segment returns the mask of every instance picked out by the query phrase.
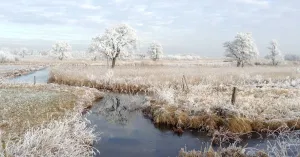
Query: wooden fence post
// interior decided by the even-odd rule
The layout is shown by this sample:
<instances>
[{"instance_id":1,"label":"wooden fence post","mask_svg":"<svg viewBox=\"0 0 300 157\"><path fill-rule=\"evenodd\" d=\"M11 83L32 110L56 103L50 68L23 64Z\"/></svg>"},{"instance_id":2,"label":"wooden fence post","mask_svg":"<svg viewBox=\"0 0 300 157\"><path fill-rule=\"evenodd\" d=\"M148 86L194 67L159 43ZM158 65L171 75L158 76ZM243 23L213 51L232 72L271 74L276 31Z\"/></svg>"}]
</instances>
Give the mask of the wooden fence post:
<instances>
[{"instance_id":1,"label":"wooden fence post","mask_svg":"<svg viewBox=\"0 0 300 157\"><path fill-rule=\"evenodd\" d=\"M36 83L36 76L34 76L34 86Z\"/></svg>"},{"instance_id":2,"label":"wooden fence post","mask_svg":"<svg viewBox=\"0 0 300 157\"><path fill-rule=\"evenodd\" d=\"M231 104L234 105L236 101L236 97L237 91L236 93L237 89L238 88L234 87L233 90L231 101Z\"/></svg>"},{"instance_id":3,"label":"wooden fence post","mask_svg":"<svg viewBox=\"0 0 300 157\"><path fill-rule=\"evenodd\" d=\"M182 85L183 91L189 91L189 89L185 75L183 75L182 80Z\"/></svg>"}]
</instances>

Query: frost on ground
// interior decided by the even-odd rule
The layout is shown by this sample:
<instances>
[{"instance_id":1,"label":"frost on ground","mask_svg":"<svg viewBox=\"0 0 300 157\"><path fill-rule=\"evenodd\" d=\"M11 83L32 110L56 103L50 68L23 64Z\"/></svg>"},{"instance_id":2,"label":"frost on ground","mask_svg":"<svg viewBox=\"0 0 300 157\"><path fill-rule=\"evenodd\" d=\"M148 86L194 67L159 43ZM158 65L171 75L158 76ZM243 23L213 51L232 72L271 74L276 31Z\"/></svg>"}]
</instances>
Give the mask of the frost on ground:
<instances>
[{"instance_id":1,"label":"frost on ground","mask_svg":"<svg viewBox=\"0 0 300 157\"><path fill-rule=\"evenodd\" d=\"M177 66L142 66L138 67L130 66L126 66L115 68L113 71L103 66L77 66L62 65L51 68L50 78L57 83L78 85L93 86L101 88L108 88L117 89L123 88L123 92L126 92L126 88L132 87L130 90L142 90L151 87L169 87L176 88L176 86L182 86L182 79L184 74L190 87L191 86L197 85L219 86L250 86L254 87L261 86L267 87L300 88L300 75L297 71L297 67L288 66L274 67L247 67L243 68L227 67L199 67ZM138 89L134 89L135 86Z\"/></svg>"},{"instance_id":2,"label":"frost on ground","mask_svg":"<svg viewBox=\"0 0 300 157\"><path fill-rule=\"evenodd\" d=\"M194 150L188 151L187 148L182 148L179 152L179 157L292 157L296 156L295 157L300 155L300 132L298 131L292 131L292 133L289 129L285 129L271 133L268 135L273 137L267 142L266 150L259 150L255 148L247 147L249 148L243 147L238 147L235 143L226 148L221 148L221 147L216 150L212 149L213 148L209 146L199 151Z\"/></svg>"},{"instance_id":3,"label":"frost on ground","mask_svg":"<svg viewBox=\"0 0 300 157\"><path fill-rule=\"evenodd\" d=\"M75 114L71 113L70 115L64 116L60 119L51 121L40 126L28 129L19 139L15 140L10 140L2 141L2 148L0 148L0 155L9 156L45 156L49 157L64 156L80 157L87 156L93 156L97 151L92 146L93 142L98 138L94 132L93 128L88 126L86 120L82 118L81 114ZM0 137L1 140L1 134Z\"/></svg>"},{"instance_id":4,"label":"frost on ground","mask_svg":"<svg viewBox=\"0 0 300 157\"><path fill-rule=\"evenodd\" d=\"M131 66L121 67L117 67L113 71L101 66L66 66L61 65L53 68L50 73L51 81L56 83L79 86L86 86L123 93L149 93L152 97L151 106L146 108L144 112L152 118L155 123L161 123L186 128L201 128L205 130L211 131L223 129L238 133L243 133L255 131L275 130L280 127L285 126L300 129L298 121L300 110L300 75L295 71L296 67L289 66L269 67L248 67L244 68L224 67L199 67L147 66L135 67ZM237 87L237 97L234 105L231 104L232 87Z\"/></svg>"},{"instance_id":5,"label":"frost on ground","mask_svg":"<svg viewBox=\"0 0 300 157\"><path fill-rule=\"evenodd\" d=\"M275 130L280 127L286 126L300 129L298 119L300 116L300 75L295 71L296 67L283 66L277 67L248 67L244 68L224 67L171 67L167 66L119 67L113 70L109 70L105 67L95 66L56 66L51 71L50 78L52 82L63 84L79 86L86 86L123 93L149 93L154 98L151 102L151 106L146 108L144 112L151 117L155 123L161 123L186 128L200 128L205 130L212 131L223 129L238 133L245 133L255 131ZM234 105L231 104L232 87L237 87L237 97Z\"/></svg>"},{"instance_id":6,"label":"frost on ground","mask_svg":"<svg viewBox=\"0 0 300 157\"><path fill-rule=\"evenodd\" d=\"M68 156L68 153L74 153L73 156L84 156L93 153L90 145L91 145L95 135L92 133L93 129L87 127L85 121L79 116L84 108L91 106L93 101L103 96L103 94L95 89L80 87L71 87L54 85L50 84L46 85L34 85L36 86L20 84L0 84L0 124L2 147L4 155L13 156L26 156L30 154L36 156Z\"/></svg>"}]
</instances>

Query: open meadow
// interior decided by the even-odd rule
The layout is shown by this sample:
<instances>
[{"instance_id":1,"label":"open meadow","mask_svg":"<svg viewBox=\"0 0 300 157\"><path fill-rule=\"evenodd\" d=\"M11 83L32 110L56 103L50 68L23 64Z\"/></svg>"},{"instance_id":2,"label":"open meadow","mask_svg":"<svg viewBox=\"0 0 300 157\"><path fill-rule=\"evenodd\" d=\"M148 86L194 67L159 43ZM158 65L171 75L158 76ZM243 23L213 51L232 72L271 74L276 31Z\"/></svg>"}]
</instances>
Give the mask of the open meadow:
<instances>
[{"instance_id":1,"label":"open meadow","mask_svg":"<svg viewBox=\"0 0 300 157\"><path fill-rule=\"evenodd\" d=\"M300 57L298 39L300 35L300 0L292 0L167 0L43 0L14 0L1 2L0 14L0 157L193 157L300 157Z\"/></svg>"},{"instance_id":2,"label":"open meadow","mask_svg":"<svg viewBox=\"0 0 300 157\"><path fill-rule=\"evenodd\" d=\"M107 67L104 61L78 61L48 62L49 77L48 82L53 84L13 84L4 82L0 85L1 119L0 124L2 145L1 149L5 156L10 155L24 155L28 154L45 155L53 155L53 151L43 150L46 145L52 149L72 150L77 149L73 156L90 156L95 151L91 144L100 137L97 132L88 126L81 114L86 108L90 108L94 101L102 97L108 92L131 95L137 94L146 96L148 104L138 103L131 107L130 103L123 108L135 108L143 113L144 117L151 120L155 125L166 126L175 133L182 134L189 130L200 130L207 133L207 136L211 138L211 145L219 145L221 149L213 150L208 147L201 151L189 151L184 148L179 152L179 156L191 156L215 154L215 156L222 156L227 153L239 153L245 155L244 148L236 145L242 140L241 136L254 134L271 134L280 138L293 136L287 133L292 131L297 137L298 133L291 130L299 130L300 104L300 75L297 65L289 64L278 66L249 66L242 68L237 68L230 62L223 62L219 60L173 61L162 60L157 62L144 60L145 61L120 61L114 69ZM269 151L281 148L270 143L265 150L255 151L254 156L267 155L272 156ZM118 115L111 115L105 108L98 112L108 115L113 119L118 119ZM52 136L67 137L72 141L58 140L51 140ZM78 129L76 137L71 133L73 129ZM42 144L37 149L31 147L38 143ZM11 70L7 69L1 73L11 73ZM57 146L68 144L75 147ZM222 143L235 144L228 147ZM298 148L299 143L293 141ZM56 150L59 155L64 153Z\"/></svg>"},{"instance_id":3,"label":"open meadow","mask_svg":"<svg viewBox=\"0 0 300 157\"><path fill-rule=\"evenodd\" d=\"M179 65L174 62L161 61L158 63L144 62L139 64L129 65L123 63L112 70L106 66L101 66L94 63L74 66L69 64L62 64L51 68L49 82L74 86L85 86L111 92L133 94L144 94L149 97L150 105L143 108L144 115L149 118L156 124L171 126L175 132L182 132L187 129L199 129L208 132L208 136L212 136L213 143L217 143L221 141L230 142L237 140L239 135L255 133L266 133L283 129L300 129L299 121L300 113L300 74L296 65L272 66L250 66L243 68L238 68L227 64L225 67L222 62L216 62L207 64L197 65L192 62L182 62L181 60ZM233 88L237 88L234 93Z\"/></svg>"}]
</instances>

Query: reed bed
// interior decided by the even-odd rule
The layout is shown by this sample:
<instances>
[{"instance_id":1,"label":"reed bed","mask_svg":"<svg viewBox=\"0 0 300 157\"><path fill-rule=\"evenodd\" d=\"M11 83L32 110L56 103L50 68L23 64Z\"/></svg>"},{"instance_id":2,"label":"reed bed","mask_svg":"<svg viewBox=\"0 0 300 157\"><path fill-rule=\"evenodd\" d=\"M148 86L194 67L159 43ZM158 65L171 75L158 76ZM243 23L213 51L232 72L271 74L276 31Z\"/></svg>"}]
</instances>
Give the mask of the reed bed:
<instances>
[{"instance_id":1,"label":"reed bed","mask_svg":"<svg viewBox=\"0 0 300 157\"><path fill-rule=\"evenodd\" d=\"M182 148L179 152L179 157L282 157L299 156L300 154L300 132L298 131L291 131L290 129L286 128L282 128L282 129L271 132L268 133L268 136L273 138L268 140L265 150L259 150L255 148L247 147L243 147L237 146L237 143L230 144L229 147L224 148L220 147L218 149L214 149L209 145L203 149L196 151L198 150L192 150L188 151L187 148Z\"/></svg>"},{"instance_id":2,"label":"reed bed","mask_svg":"<svg viewBox=\"0 0 300 157\"><path fill-rule=\"evenodd\" d=\"M118 67L112 70L105 67L92 65L80 66L61 65L51 68L50 82L75 86L85 86L117 92L124 93L145 93L151 96L151 105L144 109L144 113L152 119L155 123L171 125L183 128L203 129L209 131L224 130L228 130L234 133L245 133L255 131L275 130L281 127L286 126L296 129L300 129L299 123L300 111L300 75L297 71L298 67L290 66L269 67L271 66L238 68L234 67L204 67L184 65L176 66L126 66ZM232 104L232 88L237 86L237 96L234 104Z\"/></svg>"}]
</instances>

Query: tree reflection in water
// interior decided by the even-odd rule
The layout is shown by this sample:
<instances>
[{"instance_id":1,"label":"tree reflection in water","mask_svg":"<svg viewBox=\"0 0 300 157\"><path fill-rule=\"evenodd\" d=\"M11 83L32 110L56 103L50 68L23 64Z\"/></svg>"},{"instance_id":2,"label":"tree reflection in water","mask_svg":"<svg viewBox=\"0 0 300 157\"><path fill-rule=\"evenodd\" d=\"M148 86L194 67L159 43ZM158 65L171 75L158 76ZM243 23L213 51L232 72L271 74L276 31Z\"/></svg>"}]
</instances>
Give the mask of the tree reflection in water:
<instances>
[{"instance_id":1,"label":"tree reflection in water","mask_svg":"<svg viewBox=\"0 0 300 157\"><path fill-rule=\"evenodd\" d=\"M97 105L97 111L101 116L105 117L106 120L112 123L114 123L122 125L126 125L130 119L132 115L131 113L134 112L139 111L144 107L150 103L147 100L144 96L136 95L115 94L108 94L108 95L104 97L101 101L99 105Z\"/></svg>"}]
</instances>

